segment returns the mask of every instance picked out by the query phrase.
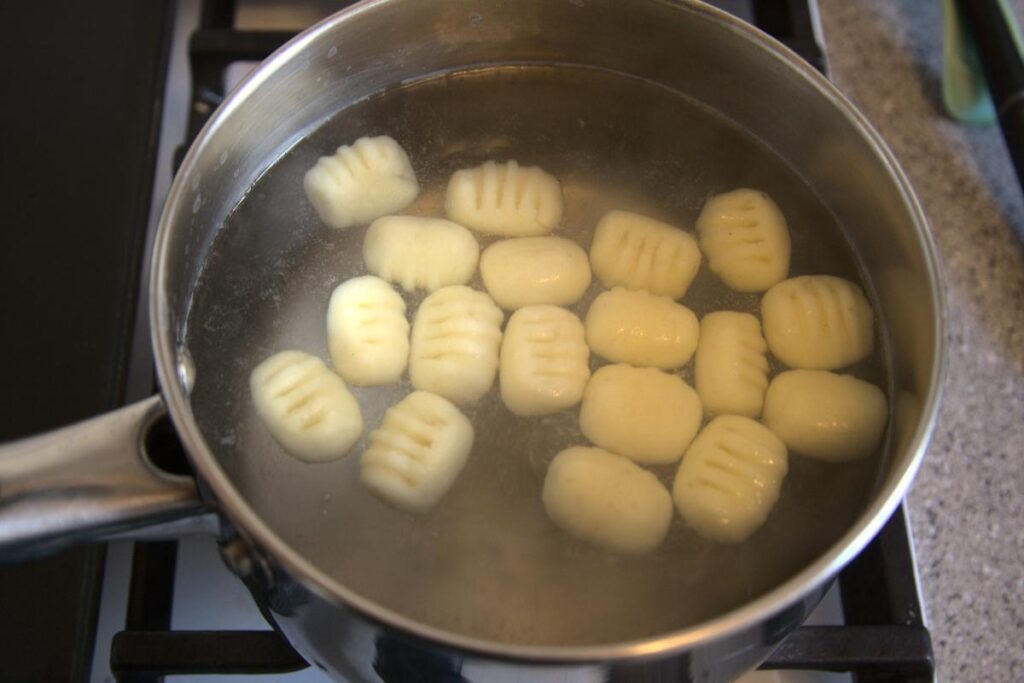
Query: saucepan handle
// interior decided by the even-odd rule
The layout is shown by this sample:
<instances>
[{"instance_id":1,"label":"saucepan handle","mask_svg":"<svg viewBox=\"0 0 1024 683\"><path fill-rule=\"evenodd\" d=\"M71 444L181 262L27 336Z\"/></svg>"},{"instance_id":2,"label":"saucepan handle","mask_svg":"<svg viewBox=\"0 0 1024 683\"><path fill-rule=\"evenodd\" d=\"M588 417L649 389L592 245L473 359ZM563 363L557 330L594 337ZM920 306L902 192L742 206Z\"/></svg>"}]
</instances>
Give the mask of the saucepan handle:
<instances>
[{"instance_id":1,"label":"saucepan handle","mask_svg":"<svg viewBox=\"0 0 1024 683\"><path fill-rule=\"evenodd\" d=\"M152 465L147 456L147 435L166 414L162 397L156 396L66 428L0 446L0 563L18 561L52 553L75 544L117 534L137 527L176 520L206 511L199 497L195 481L191 476L166 474Z\"/></svg>"}]
</instances>

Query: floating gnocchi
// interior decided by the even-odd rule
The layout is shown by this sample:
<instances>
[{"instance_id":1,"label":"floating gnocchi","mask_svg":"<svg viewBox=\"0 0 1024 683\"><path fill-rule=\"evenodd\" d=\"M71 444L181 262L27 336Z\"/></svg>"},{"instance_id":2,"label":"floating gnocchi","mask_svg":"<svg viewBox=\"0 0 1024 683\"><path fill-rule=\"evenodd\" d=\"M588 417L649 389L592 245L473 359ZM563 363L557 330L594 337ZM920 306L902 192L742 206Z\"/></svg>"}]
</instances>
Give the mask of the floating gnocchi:
<instances>
[{"instance_id":1,"label":"floating gnocchi","mask_svg":"<svg viewBox=\"0 0 1024 683\"><path fill-rule=\"evenodd\" d=\"M644 554L655 550L665 539L672 517L672 500L670 494L654 475L624 458L602 449L576 446L561 451L550 464L543 484L542 499L548 515L559 528L587 543L613 553L628 554Z\"/></svg>"},{"instance_id":2,"label":"floating gnocchi","mask_svg":"<svg viewBox=\"0 0 1024 683\"><path fill-rule=\"evenodd\" d=\"M617 287L598 295L588 311L585 322L587 343L595 354L614 362L653 367L667 370L681 367L689 361L698 345L700 326L694 312L667 297L654 295L644 291L632 291Z\"/></svg>"},{"instance_id":3,"label":"floating gnocchi","mask_svg":"<svg viewBox=\"0 0 1024 683\"><path fill-rule=\"evenodd\" d=\"M575 315L563 308L547 305L522 307L509 318L500 352L500 393L505 404L515 415L528 416L551 414L572 406L580 401L589 377L589 351L585 342L583 325Z\"/></svg>"},{"instance_id":4,"label":"floating gnocchi","mask_svg":"<svg viewBox=\"0 0 1024 683\"><path fill-rule=\"evenodd\" d=\"M273 355L258 365L250 374L250 389L256 411L273 437L290 455L307 462L325 462L343 457L361 436L363 429L363 421L359 406L343 380L316 357L300 351L288 350Z\"/></svg>"},{"instance_id":5,"label":"floating gnocchi","mask_svg":"<svg viewBox=\"0 0 1024 683\"><path fill-rule=\"evenodd\" d=\"M790 367L804 369L832 370L851 365L869 356L874 349L874 333L872 309L859 286L842 278L825 275L813 275L787 279L773 286L763 297L761 307L764 333L769 349L777 358Z\"/></svg>"},{"instance_id":6,"label":"floating gnocchi","mask_svg":"<svg viewBox=\"0 0 1024 683\"><path fill-rule=\"evenodd\" d=\"M409 355L409 324L405 316L406 306L402 298L388 283L374 276L363 276L348 280L335 288L330 298L327 316L328 345L333 367L346 381L359 386L369 386L397 382L406 369Z\"/></svg>"},{"instance_id":7,"label":"floating gnocchi","mask_svg":"<svg viewBox=\"0 0 1024 683\"><path fill-rule=\"evenodd\" d=\"M522 167L515 161L500 163L489 161L479 166L455 172L448 184L445 205L446 213L452 220L483 233L510 236L530 236L550 233L561 220L563 205L561 186L555 178L538 167Z\"/></svg>"},{"instance_id":8,"label":"floating gnocchi","mask_svg":"<svg viewBox=\"0 0 1024 683\"><path fill-rule=\"evenodd\" d=\"M689 234L673 226L638 214L617 210L605 214L597 225L590 252L592 268L599 281L608 289L618 285L634 290L646 290L654 294L679 299L684 295L697 273L702 258L696 240Z\"/></svg>"},{"instance_id":9,"label":"floating gnocchi","mask_svg":"<svg viewBox=\"0 0 1024 683\"><path fill-rule=\"evenodd\" d=\"M590 265L586 253L575 242L559 237L544 236L507 239L496 242L486 248L480 258L480 271L486 289L498 305L507 310L514 310L527 305L569 305L578 301L591 283Z\"/></svg>"},{"instance_id":10,"label":"floating gnocchi","mask_svg":"<svg viewBox=\"0 0 1024 683\"><path fill-rule=\"evenodd\" d=\"M444 219L409 216L385 216L374 221L368 230L363 243L364 260L370 272L390 282L398 283L407 293L421 289L432 291L444 286L466 284L473 278L480 255L479 245L470 231L458 224Z\"/></svg>"},{"instance_id":11,"label":"floating gnocchi","mask_svg":"<svg viewBox=\"0 0 1024 683\"><path fill-rule=\"evenodd\" d=\"M465 286L451 286L439 289L424 299L417 312L413 326L410 360L410 378L415 388L435 393L459 404L470 404L480 399L492 387L498 367L499 351L502 337L501 328L504 315L488 295Z\"/></svg>"},{"instance_id":12,"label":"floating gnocchi","mask_svg":"<svg viewBox=\"0 0 1024 683\"><path fill-rule=\"evenodd\" d=\"M676 474L673 487L673 500L682 518L700 535L713 540L734 543L745 540L764 523L777 500L788 469L786 445L767 428L752 419L732 415L717 417L706 426L689 447Z\"/></svg>"},{"instance_id":13,"label":"floating gnocchi","mask_svg":"<svg viewBox=\"0 0 1024 683\"><path fill-rule=\"evenodd\" d=\"M790 256L790 238L785 219L779 208L767 194L753 189L739 189L710 198L704 206L696 223L701 248L707 257L710 269L734 290L742 292L762 292L788 276Z\"/></svg>"},{"instance_id":14,"label":"floating gnocchi","mask_svg":"<svg viewBox=\"0 0 1024 683\"><path fill-rule=\"evenodd\" d=\"M303 184L306 195L323 222L332 228L341 229L369 222L381 216L399 211L413 202L419 194L419 186L407 154L395 140L387 136L361 137L352 144L339 147L334 155L321 157L305 175Z\"/></svg>"},{"instance_id":15,"label":"floating gnocchi","mask_svg":"<svg viewBox=\"0 0 1024 683\"><path fill-rule=\"evenodd\" d=\"M887 420L888 408L885 395L877 386L851 376L816 370L792 370L778 374L768 387L762 421L795 453L830 462L844 462L866 457L875 452L881 441Z\"/></svg>"},{"instance_id":16,"label":"floating gnocchi","mask_svg":"<svg viewBox=\"0 0 1024 683\"><path fill-rule=\"evenodd\" d=\"M651 368L636 368L625 365L606 365L597 370L586 387L580 411L580 426L585 437L595 444L643 464L665 464L677 462L698 431L702 417L701 403L696 392L679 377Z\"/></svg>"},{"instance_id":17,"label":"floating gnocchi","mask_svg":"<svg viewBox=\"0 0 1024 683\"><path fill-rule=\"evenodd\" d=\"M761 415L770 367L766 356L767 346L762 335L760 323L755 315L729 311L718 311L705 315L700 324L700 340L697 347L695 363L695 384L705 412L709 415L731 414L754 418Z\"/></svg>"},{"instance_id":18,"label":"floating gnocchi","mask_svg":"<svg viewBox=\"0 0 1024 683\"><path fill-rule=\"evenodd\" d=\"M415 391L387 410L380 427L370 434L369 445L361 457L361 481L372 492L395 507L412 513L423 514L433 508L452 486L466 463L474 441L474 430L469 420L453 405L442 397L423 391Z\"/></svg>"}]
</instances>

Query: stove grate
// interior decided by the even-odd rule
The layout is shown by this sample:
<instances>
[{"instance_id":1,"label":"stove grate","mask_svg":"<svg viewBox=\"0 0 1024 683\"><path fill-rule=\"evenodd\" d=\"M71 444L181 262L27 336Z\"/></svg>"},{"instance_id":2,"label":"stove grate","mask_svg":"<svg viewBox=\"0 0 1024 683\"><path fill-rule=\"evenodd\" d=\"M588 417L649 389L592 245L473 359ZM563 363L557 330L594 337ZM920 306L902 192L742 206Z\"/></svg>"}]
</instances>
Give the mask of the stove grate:
<instances>
[{"instance_id":1,"label":"stove grate","mask_svg":"<svg viewBox=\"0 0 1024 683\"><path fill-rule=\"evenodd\" d=\"M935 680L931 637L923 622L913 557L904 512L900 507L874 541L838 576L846 626L802 626L786 639L760 668L817 671L850 672L857 683L923 683ZM174 631L168 630L176 553L172 542L137 544L129 606L128 629L115 635L111 649L110 668L120 682L153 683L168 675L201 674L273 674L297 671L309 666L276 631ZM199 29L193 34L188 48L194 83L188 139L194 139L224 96L226 71L233 62L262 60L295 34L285 32L234 30L234 2L230 0L204 0ZM748 0L747 16L824 73L827 64L814 29L814 0ZM176 168L186 151L184 146L175 155Z\"/></svg>"}]
</instances>

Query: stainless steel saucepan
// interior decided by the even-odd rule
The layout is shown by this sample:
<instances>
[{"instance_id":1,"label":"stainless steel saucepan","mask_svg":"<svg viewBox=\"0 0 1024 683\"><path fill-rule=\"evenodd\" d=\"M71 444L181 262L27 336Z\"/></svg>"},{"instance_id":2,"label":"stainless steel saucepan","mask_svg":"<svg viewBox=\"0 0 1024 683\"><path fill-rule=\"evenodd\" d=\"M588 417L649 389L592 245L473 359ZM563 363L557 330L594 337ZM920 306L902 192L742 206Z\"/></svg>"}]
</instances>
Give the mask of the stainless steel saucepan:
<instances>
[{"instance_id":1,"label":"stainless steel saucepan","mask_svg":"<svg viewBox=\"0 0 1024 683\"><path fill-rule=\"evenodd\" d=\"M403 668L480 680L499 670L565 668L581 680L647 675L682 680L727 680L754 666L806 617L833 576L870 541L896 507L916 470L935 418L944 357L944 309L934 250L924 217L898 165L867 122L828 81L778 43L730 16L697 3L661 0L369 0L333 16L291 41L246 79L218 110L186 156L167 201L156 242L151 289L152 333L162 394L104 417L0 449L0 558L9 560L143 524L215 509L222 520L222 553L281 631L309 661L336 676L354 680L394 679ZM874 302L879 334L876 356L850 370L885 387L892 408L884 447L875 457L844 465L826 465L795 456L779 502L765 526L748 541L731 547L702 540L677 519L663 547L646 558L613 557L566 538L545 517L539 494L546 465L559 449L581 442L575 411L529 421L508 414L495 391L467 412L478 433L469 464L445 500L429 515L414 518L383 505L358 485L358 451L337 463L304 465L283 453L256 418L248 395L247 377L257 363L275 351L295 347L327 358L324 321L329 293L340 281L365 272L360 252L364 227L338 233L323 227L303 195L301 177L319 156L363 135L391 134L408 151L424 190L409 212L441 216L444 183L455 169L498 158L540 165L562 181L567 211L558 232L586 245L601 213L621 207L690 227L707 196L736 187L758 187L774 197L789 220L793 241L792 273L832 273L860 281ZM154 426L168 414L195 470L195 478L163 474L151 461ZM757 311L757 296L729 293L705 268L683 301L700 315L719 308ZM405 384L356 391L369 429L410 387ZM595 283L575 311L581 315L599 289Z\"/></svg>"}]
</instances>

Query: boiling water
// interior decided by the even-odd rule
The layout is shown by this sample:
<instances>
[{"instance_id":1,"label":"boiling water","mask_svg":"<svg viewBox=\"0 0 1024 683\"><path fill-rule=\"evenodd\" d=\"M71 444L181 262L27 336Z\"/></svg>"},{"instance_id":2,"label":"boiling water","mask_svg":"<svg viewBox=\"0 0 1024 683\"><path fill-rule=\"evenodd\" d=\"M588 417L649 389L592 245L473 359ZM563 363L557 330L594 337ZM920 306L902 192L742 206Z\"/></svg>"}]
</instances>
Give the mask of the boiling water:
<instances>
[{"instance_id":1,"label":"boiling water","mask_svg":"<svg viewBox=\"0 0 1024 683\"><path fill-rule=\"evenodd\" d=\"M265 173L229 218L208 261L190 313L188 342L198 371L192 404L204 435L249 503L283 539L344 585L387 608L437 627L474 637L526 644L590 644L641 638L688 626L735 608L770 589L813 561L849 527L868 499L881 458L834 466L793 455L779 501L763 528L741 545L725 545L702 540L677 517L662 548L647 557L616 557L584 545L561 533L546 517L539 495L548 462L564 447L586 443L578 429L577 408L543 418L518 419L503 407L496 387L477 405L465 411L477 429L474 449L460 478L435 510L421 518L398 512L371 496L358 484L358 462L366 437L341 461L310 466L288 457L254 416L247 381L251 368L276 351L295 347L328 359L324 318L330 293L343 280L367 273L360 254L365 226L338 232L323 227L303 195L302 176L318 157L363 135L390 134L408 151L424 191L407 213L441 216L445 183L454 170L494 158L541 166L562 180L566 213L555 234L573 238L587 249L598 217L611 208L636 211L690 229L708 196L740 186L769 192L788 218L793 246L791 274L828 273L859 280L855 263L834 218L802 179L774 153L723 118L680 95L623 76L598 71L540 66L488 69L443 76L395 89L349 107L291 150ZM700 315L721 309L757 312L760 296L728 291L704 266L682 302ZM355 390L369 431L378 425L385 410L411 390L407 383ZM851 372L886 386L878 357ZM573 311L582 318L600 288L596 281ZM675 467L650 468L670 488ZM410 321L423 297L408 297ZM692 363L679 373L692 384Z\"/></svg>"}]
</instances>

